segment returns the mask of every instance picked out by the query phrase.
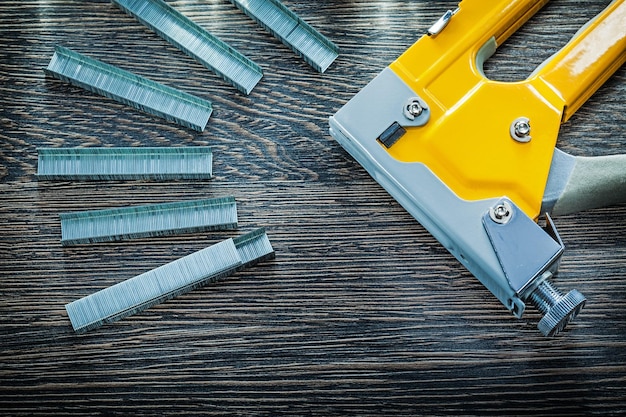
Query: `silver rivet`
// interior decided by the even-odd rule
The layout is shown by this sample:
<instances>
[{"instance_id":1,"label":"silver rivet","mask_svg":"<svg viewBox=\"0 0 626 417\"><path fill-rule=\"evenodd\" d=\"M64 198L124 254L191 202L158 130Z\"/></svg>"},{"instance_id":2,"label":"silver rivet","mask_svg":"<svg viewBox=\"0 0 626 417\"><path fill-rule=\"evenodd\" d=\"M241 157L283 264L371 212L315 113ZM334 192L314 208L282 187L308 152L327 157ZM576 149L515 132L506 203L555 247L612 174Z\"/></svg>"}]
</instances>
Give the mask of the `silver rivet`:
<instances>
[{"instance_id":1,"label":"silver rivet","mask_svg":"<svg viewBox=\"0 0 626 417\"><path fill-rule=\"evenodd\" d=\"M412 97L406 101L403 108L403 112L405 117L410 120L414 120L424 113L425 110L427 110L426 104L417 97Z\"/></svg>"},{"instance_id":2,"label":"silver rivet","mask_svg":"<svg viewBox=\"0 0 626 417\"><path fill-rule=\"evenodd\" d=\"M490 209L489 213L492 220L497 223L502 224L506 224L510 220L512 213L512 209L511 205L507 202L503 201Z\"/></svg>"},{"instance_id":3,"label":"silver rivet","mask_svg":"<svg viewBox=\"0 0 626 417\"><path fill-rule=\"evenodd\" d=\"M529 118L521 117L513 121L510 128L510 133L512 138L517 141L525 143L531 141L530 131L531 133L531 128Z\"/></svg>"},{"instance_id":4,"label":"silver rivet","mask_svg":"<svg viewBox=\"0 0 626 417\"><path fill-rule=\"evenodd\" d=\"M423 109L419 102L415 101L414 100L407 108L408 112L415 117L419 116L423 111Z\"/></svg>"},{"instance_id":5,"label":"silver rivet","mask_svg":"<svg viewBox=\"0 0 626 417\"><path fill-rule=\"evenodd\" d=\"M530 133L530 126L528 122L524 121L518 121L515 125L515 130L516 136L521 137L525 137L529 135Z\"/></svg>"}]
</instances>

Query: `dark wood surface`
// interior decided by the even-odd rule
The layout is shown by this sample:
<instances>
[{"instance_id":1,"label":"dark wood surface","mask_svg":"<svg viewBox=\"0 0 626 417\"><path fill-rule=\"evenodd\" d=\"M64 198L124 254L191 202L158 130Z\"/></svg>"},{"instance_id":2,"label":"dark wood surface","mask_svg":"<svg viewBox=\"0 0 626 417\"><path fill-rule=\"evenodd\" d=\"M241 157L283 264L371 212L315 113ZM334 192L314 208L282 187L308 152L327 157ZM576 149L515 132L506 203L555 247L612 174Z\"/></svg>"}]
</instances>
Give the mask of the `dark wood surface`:
<instances>
[{"instance_id":1,"label":"dark wood surface","mask_svg":"<svg viewBox=\"0 0 626 417\"><path fill-rule=\"evenodd\" d=\"M250 95L246 97L107 2L58 0L2 0L0 6L0 414L9 415L521 415L626 415L626 206L604 208L554 219L567 246L558 281L561 288L576 288L588 297L588 306L564 334L548 340L535 329L538 314L530 310L521 320L516 319L416 222L329 136L327 119L372 78L414 42L455 1L284 1L288 6L341 47L341 55L324 75L316 72L227 1L182 0L169 3L261 65L266 75ZM210 245L260 226L266 227L277 258L82 336L72 332L64 304ZM60 212L202 198L234 194L239 204L240 230L64 248L60 244ZM206 181L37 182L37 146L176 146L207 145L214 147L214 179ZM56 43L213 101L215 111L204 133L193 132L43 75ZM609 2L554 0L498 50L486 69L489 77L507 80L523 79ZM622 67L563 128L557 146L578 156L626 153L626 71Z\"/></svg>"}]
</instances>

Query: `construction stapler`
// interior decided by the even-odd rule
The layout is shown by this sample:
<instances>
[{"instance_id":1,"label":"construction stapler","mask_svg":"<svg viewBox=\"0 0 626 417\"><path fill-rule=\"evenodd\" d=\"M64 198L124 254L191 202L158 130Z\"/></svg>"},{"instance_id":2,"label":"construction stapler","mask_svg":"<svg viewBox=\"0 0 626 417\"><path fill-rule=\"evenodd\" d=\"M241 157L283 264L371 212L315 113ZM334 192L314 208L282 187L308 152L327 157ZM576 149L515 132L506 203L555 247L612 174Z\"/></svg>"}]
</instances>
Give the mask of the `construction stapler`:
<instances>
[{"instance_id":1,"label":"construction stapler","mask_svg":"<svg viewBox=\"0 0 626 417\"><path fill-rule=\"evenodd\" d=\"M581 28L563 48L544 62L525 80L518 82L501 82L487 79L482 65L506 39L546 4L548 0L462 0L456 10L447 11L420 39L384 70L330 118L330 133L379 183L519 319L528 304L534 305L543 315L537 327L546 336L556 335L579 313L587 299L575 289L563 294L552 282L565 247L549 215L565 214L626 201L626 155L594 157L575 157L555 149L559 128L626 60L626 0L614 0L607 8Z\"/></svg>"}]
</instances>

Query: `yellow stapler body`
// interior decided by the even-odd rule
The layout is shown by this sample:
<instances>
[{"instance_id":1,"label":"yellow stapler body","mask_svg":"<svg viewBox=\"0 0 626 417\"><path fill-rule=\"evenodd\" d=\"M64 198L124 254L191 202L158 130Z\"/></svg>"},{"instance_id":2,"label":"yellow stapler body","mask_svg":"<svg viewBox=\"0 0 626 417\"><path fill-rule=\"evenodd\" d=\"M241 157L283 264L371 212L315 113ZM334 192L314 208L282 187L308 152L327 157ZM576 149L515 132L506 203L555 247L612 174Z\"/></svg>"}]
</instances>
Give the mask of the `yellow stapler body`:
<instances>
[{"instance_id":1,"label":"yellow stapler body","mask_svg":"<svg viewBox=\"0 0 626 417\"><path fill-rule=\"evenodd\" d=\"M558 52L541 65L525 80L517 82L501 82L488 79L483 72L483 64L503 42L543 6L548 0L463 0L456 10L447 12L426 34L384 70L330 119L330 132L341 145L504 304L519 318L529 301L545 315L538 327L546 336L558 333L582 308L586 299L574 289L564 296L551 285L550 279L555 273L564 247L549 217L545 228L535 222L558 205L560 212L568 211L561 198L571 188L569 182L578 160L555 149L559 128L626 60L626 5L623 0L616 0L587 24ZM626 200L626 157L620 155L604 164L591 164L595 174L597 166L611 166L609 175L617 189L598 190L595 196L580 196L588 204L573 204L578 210Z\"/></svg>"}]
</instances>

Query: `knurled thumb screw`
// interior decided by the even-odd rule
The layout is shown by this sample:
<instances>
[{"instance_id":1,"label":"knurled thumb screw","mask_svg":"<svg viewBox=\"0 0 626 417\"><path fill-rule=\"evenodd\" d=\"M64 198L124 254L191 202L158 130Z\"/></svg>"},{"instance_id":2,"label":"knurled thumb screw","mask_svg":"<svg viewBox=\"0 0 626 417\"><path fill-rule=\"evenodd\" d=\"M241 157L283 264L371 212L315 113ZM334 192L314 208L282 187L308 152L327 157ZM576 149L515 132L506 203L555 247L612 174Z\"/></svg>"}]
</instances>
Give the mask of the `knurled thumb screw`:
<instances>
[{"instance_id":1,"label":"knurled thumb screw","mask_svg":"<svg viewBox=\"0 0 626 417\"><path fill-rule=\"evenodd\" d=\"M567 324L577 316L586 303L586 298L579 292L575 289L564 295L546 279L533 290L527 299L545 316L538 323L537 327L544 335L549 337L557 334L564 329Z\"/></svg>"}]
</instances>

